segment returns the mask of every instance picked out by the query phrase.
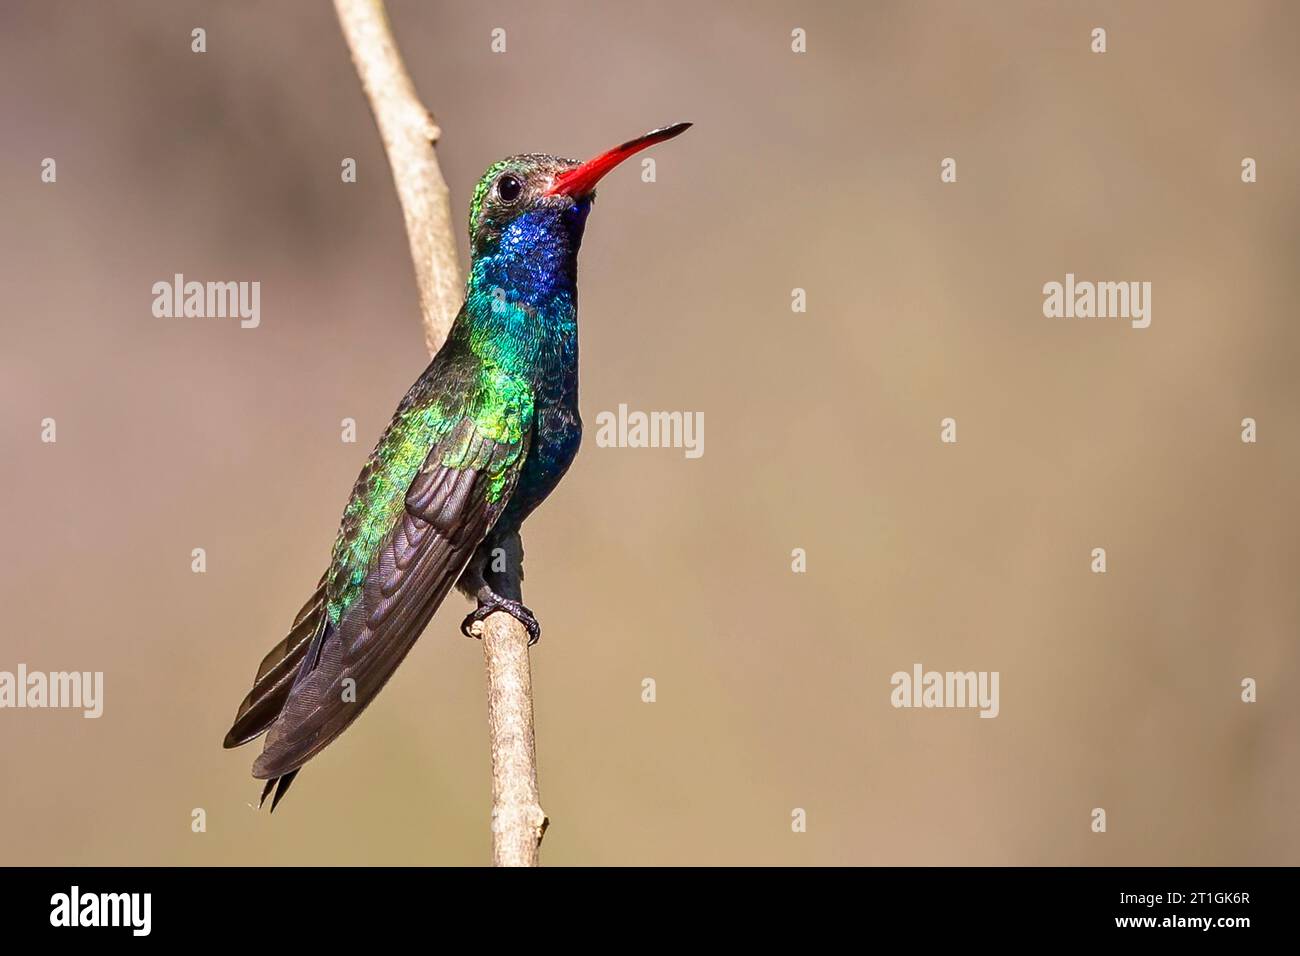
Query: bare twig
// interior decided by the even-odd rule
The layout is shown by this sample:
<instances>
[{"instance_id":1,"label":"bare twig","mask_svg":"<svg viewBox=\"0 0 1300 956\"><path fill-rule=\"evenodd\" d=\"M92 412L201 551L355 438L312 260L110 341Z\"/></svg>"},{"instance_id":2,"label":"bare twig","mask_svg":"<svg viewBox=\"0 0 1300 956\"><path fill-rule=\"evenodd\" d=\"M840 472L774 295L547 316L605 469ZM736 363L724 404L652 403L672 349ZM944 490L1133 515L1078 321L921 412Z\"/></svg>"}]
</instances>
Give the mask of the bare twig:
<instances>
[{"instance_id":1,"label":"bare twig","mask_svg":"<svg viewBox=\"0 0 1300 956\"><path fill-rule=\"evenodd\" d=\"M481 632L486 664L490 737L492 742L493 796L492 824L494 861L498 866L538 866L538 848L548 821L540 805L536 776L530 669L526 633L519 639L519 623L509 615L497 613L487 617Z\"/></svg>"},{"instance_id":2,"label":"bare twig","mask_svg":"<svg viewBox=\"0 0 1300 956\"><path fill-rule=\"evenodd\" d=\"M390 164L404 219L417 280L428 349L433 355L442 344L461 304L463 293L448 192L434 149L442 133L430 112L421 103L394 40L382 0L335 0L335 7L358 74L373 111Z\"/></svg>"},{"instance_id":3,"label":"bare twig","mask_svg":"<svg viewBox=\"0 0 1300 956\"><path fill-rule=\"evenodd\" d=\"M380 131L404 215L419 290L427 345L432 355L440 348L460 306L463 291L447 188L434 149L442 133L428 110L422 105L396 46L382 0L334 0L342 30ZM493 863L504 866L536 866L546 821L538 797L527 630L513 617L500 612L488 616L481 631L487 677L488 717L492 758L492 808ZM510 562L517 590L519 561ZM518 560L523 556L516 538L513 549Z\"/></svg>"}]
</instances>

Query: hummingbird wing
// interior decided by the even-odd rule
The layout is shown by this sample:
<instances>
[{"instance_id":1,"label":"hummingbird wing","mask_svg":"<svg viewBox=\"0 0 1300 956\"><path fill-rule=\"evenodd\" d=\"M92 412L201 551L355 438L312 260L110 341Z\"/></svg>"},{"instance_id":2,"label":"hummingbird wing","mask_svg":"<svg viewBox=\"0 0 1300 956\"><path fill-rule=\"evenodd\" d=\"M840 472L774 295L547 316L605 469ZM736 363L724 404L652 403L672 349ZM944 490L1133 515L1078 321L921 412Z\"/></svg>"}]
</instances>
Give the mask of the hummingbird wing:
<instances>
[{"instance_id":1,"label":"hummingbird wing","mask_svg":"<svg viewBox=\"0 0 1300 956\"><path fill-rule=\"evenodd\" d=\"M479 395L473 413L457 421L434 446L407 489L399 516L370 559L358 595L334 623L326 615L304 654L279 715L271 725L262 752L253 765L253 777L267 779L288 776L340 735L373 699L399 665L506 506L529 448L533 403L519 403L517 394L503 407L486 407Z\"/></svg>"}]
</instances>

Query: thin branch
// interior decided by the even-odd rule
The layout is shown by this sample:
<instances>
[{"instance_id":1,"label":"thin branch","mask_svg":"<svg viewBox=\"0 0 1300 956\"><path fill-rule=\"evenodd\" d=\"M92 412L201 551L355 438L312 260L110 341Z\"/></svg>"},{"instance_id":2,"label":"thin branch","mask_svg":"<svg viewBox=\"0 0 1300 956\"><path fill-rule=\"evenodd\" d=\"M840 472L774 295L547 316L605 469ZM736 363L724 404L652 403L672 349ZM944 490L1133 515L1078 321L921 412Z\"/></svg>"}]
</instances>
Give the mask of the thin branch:
<instances>
[{"instance_id":1,"label":"thin branch","mask_svg":"<svg viewBox=\"0 0 1300 956\"><path fill-rule=\"evenodd\" d=\"M441 347L460 306L464 294L457 253L448 190L434 150L442 132L429 111L421 103L394 40L382 0L335 0L335 7L358 74L376 120L390 165L404 218L420 296L427 346L431 355Z\"/></svg>"},{"instance_id":2,"label":"thin branch","mask_svg":"<svg viewBox=\"0 0 1300 956\"><path fill-rule=\"evenodd\" d=\"M492 744L493 794L492 824L494 864L504 866L537 866L540 842L548 821L540 805L535 767L531 682L526 631L520 641L519 622L507 614L497 613L486 618L480 634L484 647L487 681L489 727Z\"/></svg>"},{"instance_id":3,"label":"thin branch","mask_svg":"<svg viewBox=\"0 0 1300 956\"><path fill-rule=\"evenodd\" d=\"M396 45L382 0L334 0L341 27L375 118L389 161L404 217L419 290L427 345L432 355L441 347L463 299L463 291L447 187L434 149L442 134L431 113L422 105ZM527 630L513 617L499 611L485 619L481 631L487 677L488 717L492 759L492 805L493 863L500 866L538 866L540 842L547 823L538 796ZM517 560L510 562L516 591L522 550L516 538L511 547Z\"/></svg>"}]
</instances>

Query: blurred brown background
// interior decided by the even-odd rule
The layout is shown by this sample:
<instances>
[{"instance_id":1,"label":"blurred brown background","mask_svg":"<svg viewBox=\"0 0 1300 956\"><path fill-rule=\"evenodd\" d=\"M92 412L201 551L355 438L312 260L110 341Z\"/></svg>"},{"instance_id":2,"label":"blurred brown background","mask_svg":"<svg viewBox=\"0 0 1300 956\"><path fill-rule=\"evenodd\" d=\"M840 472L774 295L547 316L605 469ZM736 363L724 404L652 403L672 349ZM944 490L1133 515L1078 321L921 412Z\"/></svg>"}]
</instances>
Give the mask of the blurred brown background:
<instances>
[{"instance_id":1,"label":"blurred brown background","mask_svg":"<svg viewBox=\"0 0 1300 956\"><path fill-rule=\"evenodd\" d=\"M659 124L690 119L693 131L655 151L659 181L643 185L634 163L604 184L581 259L583 405L589 440L565 483L526 527L527 597L547 632L533 656L547 864L1230 864L1300 862L1297 472L1300 468L1295 297L1300 10L1288 3L550 3L391 3L395 30L420 91L443 125L442 160L462 222L473 182L497 157L534 149L582 157ZM263 652L278 640L323 567L359 464L426 359L402 220L376 131L328 4L7 2L0 9L0 257L4 296L0 431L4 451L0 669L104 670L106 714L0 710L0 863L485 863L488 845L488 774L481 652L456 630L467 604L450 600L374 707L305 772L275 817L254 812L253 748L224 753L218 744ZM889 676L912 667L1001 671L1001 715L892 709ZM1043 318L1041 286L1069 272L1082 279L1152 281L1153 325ZM262 282L261 328L221 319L155 319L150 285L181 271L188 279ZM618 406L705 412L705 453L596 447L595 414ZM1090 574L1090 549L1107 548L1110 573ZM940 444L939 421L957 419L959 444ZM1108 29L1109 53L1089 52L1092 27ZM340 159L357 158L359 183L340 183ZM1244 416L1259 421L1258 445L1238 440ZM1239 181L1243 156L1259 161L1259 183ZM1089 832L1091 808L1108 810L1108 833ZM58 419L58 444L38 440L45 416ZM938 181L945 156L958 159L958 183ZM791 314L791 288L807 289L808 313ZM807 574L790 573L793 547L808 549ZM42 158L57 159L58 183L40 183ZM207 29L207 54L189 52L193 27ZM208 573L190 573L193 547L207 549ZM1259 681L1259 703L1238 699L1246 676ZM358 420L357 444L340 442L342 418ZM492 28L507 29L507 53L489 51ZM790 52L792 28L807 30L808 53ZM808 811L807 834L790 832L794 807ZM658 702L641 703L642 678L657 680ZM190 832L194 807L207 810L207 833Z\"/></svg>"}]
</instances>

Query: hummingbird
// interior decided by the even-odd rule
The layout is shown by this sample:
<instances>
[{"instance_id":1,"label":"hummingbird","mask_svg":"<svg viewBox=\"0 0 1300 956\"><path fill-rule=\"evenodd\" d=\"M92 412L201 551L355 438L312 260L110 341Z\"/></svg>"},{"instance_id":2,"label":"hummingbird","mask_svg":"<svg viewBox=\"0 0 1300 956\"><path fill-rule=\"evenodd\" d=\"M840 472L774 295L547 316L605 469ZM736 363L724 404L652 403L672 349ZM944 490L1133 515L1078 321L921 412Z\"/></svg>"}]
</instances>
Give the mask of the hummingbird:
<instances>
[{"instance_id":1,"label":"hummingbird","mask_svg":"<svg viewBox=\"0 0 1300 956\"><path fill-rule=\"evenodd\" d=\"M460 628L473 638L475 623L500 610L518 619L536 644L541 628L500 559L504 554L522 560L518 535L522 522L555 488L578 452L582 430L578 407L577 258L598 181L631 155L683 133L691 124L680 123L646 133L583 162L537 153L512 156L490 166L473 191L469 217L471 263L464 302L442 347L403 398L356 480L343 514L329 565L284 638L266 654L223 742L230 749L267 734L251 773L265 783L259 807L274 788L273 812L301 767L342 733L383 688L454 585L477 603Z\"/></svg>"}]
</instances>

